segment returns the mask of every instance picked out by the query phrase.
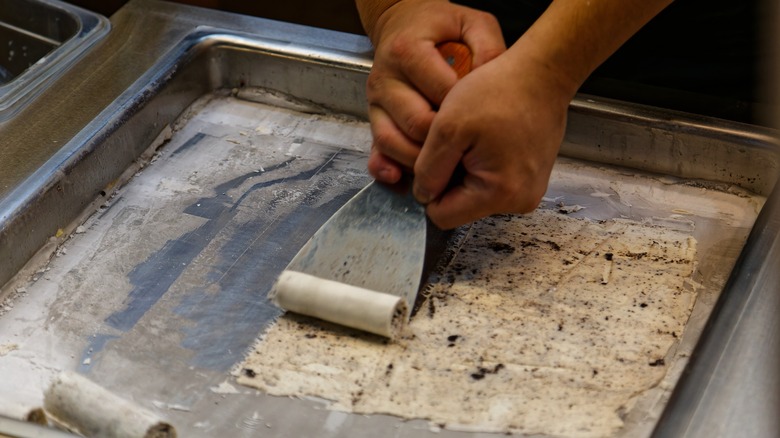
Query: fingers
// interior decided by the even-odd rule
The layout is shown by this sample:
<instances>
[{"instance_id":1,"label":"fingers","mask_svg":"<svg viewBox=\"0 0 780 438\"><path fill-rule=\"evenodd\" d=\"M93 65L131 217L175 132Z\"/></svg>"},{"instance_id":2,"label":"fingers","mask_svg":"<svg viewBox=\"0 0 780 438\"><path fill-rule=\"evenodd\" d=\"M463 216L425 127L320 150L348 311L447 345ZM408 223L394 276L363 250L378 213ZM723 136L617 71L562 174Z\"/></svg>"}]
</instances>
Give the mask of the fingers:
<instances>
[{"instance_id":1,"label":"fingers","mask_svg":"<svg viewBox=\"0 0 780 438\"><path fill-rule=\"evenodd\" d=\"M420 144L415 142L404 134L397 126L385 110L381 107L373 105L369 107L369 118L371 122L371 128L373 140L372 148L398 164L409 169L412 168L419 154L420 148Z\"/></svg>"},{"instance_id":2,"label":"fingers","mask_svg":"<svg viewBox=\"0 0 780 438\"><path fill-rule=\"evenodd\" d=\"M435 107L440 106L446 95L458 80L457 74L442 56L435 45L435 41L426 41L406 53L409 47L404 46L395 50L391 50L392 55L404 60L407 77L415 89L431 104ZM396 45L400 46L401 42Z\"/></svg>"},{"instance_id":3,"label":"fingers","mask_svg":"<svg viewBox=\"0 0 780 438\"><path fill-rule=\"evenodd\" d=\"M434 224L442 229L450 229L474 221L491 214L490 204L486 198L487 190L480 190L480 182L474 180L473 176L467 175L462 184L454 187L426 206L426 213Z\"/></svg>"},{"instance_id":4,"label":"fingers","mask_svg":"<svg viewBox=\"0 0 780 438\"><path fill-rule=\"evenodd\" d=\"M391 115L392 121L404 135L421 144L426 136L432 120L435 113L430 102L423 96L403 77L399 77L400 73L391 70L383 69L380 64L371 69L366 85L367 99L370 106L382 108L386 114Z\"/></svg>"},{"instance_id":5,"label":"fingers","mask_svg":"<svg viewBox=\"0 0 780 438\"><path fill-rule=\"evenodd\" d=\"M467 173L462 184L454 187L426 206L426 212L433 223L442 229L451 229L461 225L469 223L493 214L504 213L527 213L533 211L539 204L546 189L546 184L530 189L535 185L529 180L527 185L519 185L493 178L494 175L489 175L485 178ZM525 178L516 176L520 181Z\"/></svg>"},{"instance_id":6,"label":"fingers","mask_svg":"<svg viewBox=\"0 0 780 438\"><path fill-rule=\"evenodd\" d=\"M416 161L422 143L426 137L435 114L432 104L413 86L403 78L397 77L399 71L384 69L379 65L372 69L367 82L367 96L369 104L369 116L373 139L373 146L378 152L402 166L411 169ZM440 62L447 63L437 55ZM448 74L455 76L451 69Z\"/></svg>"},{"instance_id":7,"label":"fingers","mask_svg":"<svg viewBox=\"0 0 780 438\"><path fill-rule=\"evenodd\" d=\"M415 176L413 189L415 197L420 203L427 204L440 197L447 187L456 168L472 141L471 137L458 129L458 124L452 122L458 118L437 118L433 124L428 136L414 166Z\"/></svg>"},{"instance_id":8,"label":"fingers","mask_svg":"<svg viewBox=\"0 0 780 438\"><path fill-rule=\"evenodd\" d=\"M464 27L463 40L469 47L473 54L473 67L476 68L497 57L505 51L506 47L502 32L497 20L493 15L482 12L475 14L475 18L467 22Z\"/></svg>"},{"instance_id":9,"label":"fingers","mask_svg":"<svg viewBox=\"0 0 780 438\"><path fill-rule=\"evenodd\" d=\"M368 78L366 89L373 140L368 166L371 174L380 181L392 183L400 179L402 173L416 169L423 143L428 144L436 114L449 93L458 81L458 75L439 52L437 44L449 41L464 41L474 55L471 61L473 67L484 64L506 50L497 20L491 15L446 2L402 2L385 12L379 21L374 41L376 49L373 66ZM425 161L423 183L416 187L420 199L426 202L437 198L447 186L450 176L470 143L461 141L460 146L451 149L435 147ZM455 138L456 126L442 126L435 143L450 146L449 139Z\"/></svg>"},{"instance_id":10,"label":"fingers","mask_svg":"<svg viewBox=\"0 0 780 438\"><path fill-rule=\"evenodd\" d=\"M427 204L427 213L434 223L443 228L452 228L496 213L526 213L536 208L544 194L565 128L568 103L564 98L554 98L556 91L548 91L537 82L516 74L514 59L500 57L464 77L447 96L436 116L415 164L414 193L419 201ZM461 183L449 181L459 162L466 172Z\"/></svg>"},{"instance_id":11,"label":"fingers","mask_svg":"<svg viewBox=\"0 0 780 438\"><path fill-rule=\"evenodd\" d=\"M401 179L403 171L402 167L396 162L384 155L377 149L373 148L369 157L368 164L367 166L370 174L378 181L389 184L394 184Z\"/></svg>"}]
</instances>

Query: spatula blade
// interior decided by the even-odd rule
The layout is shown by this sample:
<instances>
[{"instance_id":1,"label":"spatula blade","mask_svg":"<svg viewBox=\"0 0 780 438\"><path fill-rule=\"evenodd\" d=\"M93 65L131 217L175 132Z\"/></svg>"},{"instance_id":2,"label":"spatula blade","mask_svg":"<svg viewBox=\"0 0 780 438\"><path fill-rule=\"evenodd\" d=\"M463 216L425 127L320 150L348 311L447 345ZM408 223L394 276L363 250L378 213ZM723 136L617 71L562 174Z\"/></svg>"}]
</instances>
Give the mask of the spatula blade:
<instances>
[{"instance_id":1,"label":"spatula blade","mask_svg":"<svg viewBox=\"0 0 780 438\"><path fill-rule=\"evenodd\" d=\"M330 218L304 246L290 263L286 269L305 273L321 278L386 293L404 298L409 309L413 307L420 284L425 257L427 224L424 207L417 202L408 188L402 190L373 181L357 194Z\"/></svg>"}]
</instances>

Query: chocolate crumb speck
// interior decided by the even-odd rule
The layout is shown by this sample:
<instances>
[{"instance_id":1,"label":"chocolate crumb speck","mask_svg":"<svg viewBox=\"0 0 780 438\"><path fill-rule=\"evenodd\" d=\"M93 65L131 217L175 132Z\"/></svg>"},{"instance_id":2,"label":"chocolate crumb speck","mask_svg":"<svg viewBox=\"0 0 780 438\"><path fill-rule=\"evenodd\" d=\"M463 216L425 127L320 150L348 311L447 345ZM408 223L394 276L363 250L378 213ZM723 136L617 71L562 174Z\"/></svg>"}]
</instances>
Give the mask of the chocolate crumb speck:
<instances>
[{"instance_id":1,"label":"chocolate crumb speck","mask_svg":"<svg viewBox=\"0 0 780 438\"><path fill-rule=\"evenodd\" d=\"M459 335L455 334L457 335L452 335L448 336L447 340L450 342L455 342L459 337Z\"/></svg>"},{"instance_id":2,"label":"chocolate crumb speck","mask_svg":"<svg viewBox=\"0 0 780 438\"><path fill-rule=\"evenodd\" d=\"M613 253L609 253L609 252L604 254L606 260L610 261L613 260Z\"/></svg>"},{"instance_id":3,"label":"chocolate crumb speck","mask_svg":"<svg viewBox=\"0 0 780 438\"><path fill-rule=\"evenodd\" d=\"M487 247L495 252L500 253L508 253L506 254L512 253L516 250L514 247L508 244L500 242L490 242Z\"/></svg>"},{"instance_id":4,"label":"chocolate crumb speck","mask_svg":"<svg viewBox=\"0 0 780 438\"><path fill-rule=\"evenodd\" d=\"M256 372L253 370L249 368L244 368L241 373L248 377L252 378L256 377Z\"/></svg>"},{"instance_id":5,"label":"chocolate crumb speck","mask_svg":"<svg viewBox=\"0 0 780 438\"><path fill-rule=\"evenodd\" d=\"M496 374L501 370L505 368L505 365L502 362L496 365L491 369L483 367L478 368L477 372L470 374L471 378L475 380L480 380L484 378L489 374Z\"/></svg>"},{"instance_id":6,"label":"chocolate crumb speck","mask_svg":"<svg viewBox=\"0 0 780 438\"><path fill-rule=\"evenodd\" d=\"M665 364L665 360L662 358L658 359L657 359L654 361L649 363L649 366L653 367L660 366L664 366Z\"/></svg>"}]
</instances>

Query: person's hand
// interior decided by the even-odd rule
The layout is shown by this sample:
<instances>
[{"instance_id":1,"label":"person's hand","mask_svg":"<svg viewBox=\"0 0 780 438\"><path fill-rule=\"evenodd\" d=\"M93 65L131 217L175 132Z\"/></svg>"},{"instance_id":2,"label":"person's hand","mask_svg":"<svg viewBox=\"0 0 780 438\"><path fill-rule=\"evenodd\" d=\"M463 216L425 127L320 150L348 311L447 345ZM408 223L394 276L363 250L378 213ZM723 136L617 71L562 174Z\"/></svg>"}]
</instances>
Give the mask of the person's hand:
<instances>
[{"instance_id":1,"label":"person's hand","mask_svg":"<svg viewBox=\"0 0 780 438\"><path fill-rule=\"evenodd\" d=\"M441 228L452 228L495 213L524 213L535 209L543 196L565 129L568 104L587 76L635 32L673 0L596 0L585 2L555 0L511 48L506 52L495 17L441 0L357 0L364 24L376 48L375 61L367 86L373 142L368 170L379 180L392 183L399 179L403 170L413 169L415 197L426 205L429 217ZM463 41L473 52L473 71L458 81L455 73L437 53L436 45L446 41ZM450 182L459 163L466 172L462 180Z\"/></svg>"},{"instance_id":2,"label":"person's hand","mask_svg":"<svg viewBox=\"0 0 780 438\"><path fill-rule=\"evenodd\" d=\"M577 84L549 69L519 44L497 58L468 74L453 87L442 103L414 166L414 188L417 199L427 205L427 212L432 221L441 228L453 228L495 213L527 213L537 207L546 190L551 171L564 134L568 105L576 89ZM450 179L459 163L465 171L464 179L449 187Z\"/></svg>"},{"instance_id":3,"label":"person's hand","mask_svg":"<svg viewBox=\"0 0 780 438\"><path fill-rule=\"evenodd\" d=\"M472 53L472 68L478 68L504 51L505 47L500 29L494 17L488 14L441 0L401 0L384 11L368 32L375 46L374 63L367 82L367 94L373 142L368 165L369 172L379 181L390 183L398 182L404 172L413 168L421 147L426 138L437 109L458 79L456 74L436 49L437 44L448 41L460 41L468 45Z\"/></svg>"}]
</instances>

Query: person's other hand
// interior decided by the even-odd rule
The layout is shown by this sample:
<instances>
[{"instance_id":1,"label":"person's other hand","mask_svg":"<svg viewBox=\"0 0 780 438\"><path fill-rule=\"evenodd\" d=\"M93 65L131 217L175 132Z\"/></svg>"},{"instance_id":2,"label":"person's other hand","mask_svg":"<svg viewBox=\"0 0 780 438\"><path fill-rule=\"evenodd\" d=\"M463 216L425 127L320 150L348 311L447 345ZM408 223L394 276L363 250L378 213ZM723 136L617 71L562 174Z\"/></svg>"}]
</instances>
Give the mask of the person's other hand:
<instances>
[{"instance_id":1,"label":"person's other hand","mask_svg":"<svg viewBox=\"0 0 780 438\"><path fill-rule=\"evenodd\" d=\"M442 103L414 166L414 188L417 199L427 205L427 212L432 221L441 228L452 228L496 213L526 213L535 209L546 191L549 177L565 131L567 108L578 86L563 75L552 71L518 45L464 77L449 92ZM451 176L460 162L465 172L463 179L448 187Z\"/></svg>"},{"instance_id":2,"label":"person's other hand","mask_svg":"<svg viewBox=\"0 0 780 438\"><path fill-rule=\"evenodd\" d=\"M440 0L401 0L383 13L369 33L375 46L374 63L367 82L367 94L373 142L367 170L378 180L389 183L397 182L404 171L410 171L414 166L437 110L447 94L457 81L457 75L436 50L437 44L448 41L460 41L468 45L472 53L472 67L476 69L505 51L505 46L498 23L493 16L486 13Z\"/></svg>"}]
</instances>

